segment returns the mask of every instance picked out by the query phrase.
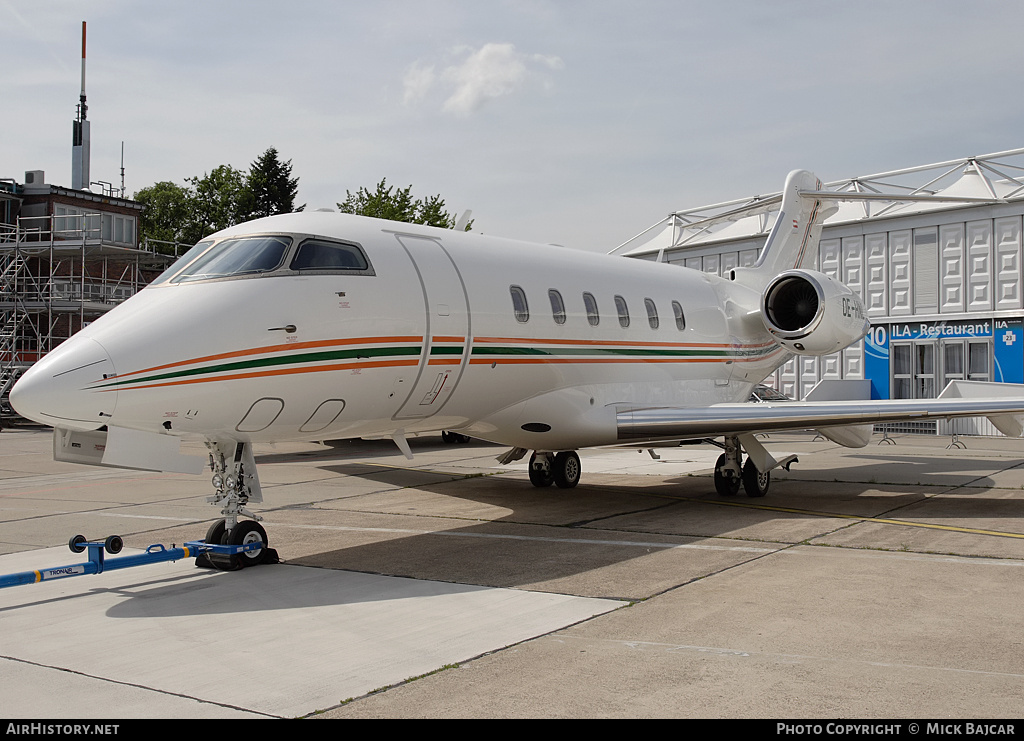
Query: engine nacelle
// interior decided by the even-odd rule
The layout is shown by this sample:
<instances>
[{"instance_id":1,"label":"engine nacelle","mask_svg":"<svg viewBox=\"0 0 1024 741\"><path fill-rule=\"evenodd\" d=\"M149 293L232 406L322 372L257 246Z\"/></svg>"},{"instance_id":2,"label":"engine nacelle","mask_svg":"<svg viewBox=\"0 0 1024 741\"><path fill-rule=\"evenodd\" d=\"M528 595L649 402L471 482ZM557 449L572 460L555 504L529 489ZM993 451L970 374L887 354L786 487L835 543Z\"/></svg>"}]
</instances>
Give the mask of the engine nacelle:
<instances>
[{"instance_id":1,"label":"engine nacelle","mask_svg":"<svg viewBox=\"0 0 1024 741\"><path fill-rule=\"evenodd\" d=\"M822 273L806 270L792 270L781 274L771 281L761 297L762 318L767 329L782 345L794 353L808 355L824 355L839 351L865 336L871 327L866 317L861 299L846 286Z\"/></svg>"}]
</instances>

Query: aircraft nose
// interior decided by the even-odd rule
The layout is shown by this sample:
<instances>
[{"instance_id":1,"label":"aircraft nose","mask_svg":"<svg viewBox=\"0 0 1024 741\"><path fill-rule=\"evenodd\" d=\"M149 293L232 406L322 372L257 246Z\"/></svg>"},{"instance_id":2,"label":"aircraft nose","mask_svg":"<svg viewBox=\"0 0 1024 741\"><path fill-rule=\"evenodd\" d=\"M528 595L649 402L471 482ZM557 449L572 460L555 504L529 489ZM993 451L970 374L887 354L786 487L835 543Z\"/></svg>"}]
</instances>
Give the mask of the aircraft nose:
<instances>
[{"instance_id":1,"label":"aircraft nose","mask_svg":"<svg viewBox=\"0 0 1024 741\"><path fill-rule=\"evenodd\" d=\"M63 343L28 370L17 382L11 390L9 398L12 406L19 415L43 424L81 430L94 430L108 423L116 404L116 390L111 386L105 386L103 381L116 375L113 364L107 352L98 342L89 338L73 338Z\"/></svg>"}]
</instances>

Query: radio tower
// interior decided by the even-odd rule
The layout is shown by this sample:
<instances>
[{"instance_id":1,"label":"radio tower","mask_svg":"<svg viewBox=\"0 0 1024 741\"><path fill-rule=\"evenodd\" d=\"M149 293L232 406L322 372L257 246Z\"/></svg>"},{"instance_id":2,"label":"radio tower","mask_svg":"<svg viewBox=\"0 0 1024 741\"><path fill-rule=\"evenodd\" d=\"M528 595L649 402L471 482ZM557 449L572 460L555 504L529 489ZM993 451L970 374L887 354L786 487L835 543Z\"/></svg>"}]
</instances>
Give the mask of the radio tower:
<instances>
[{"instance_id":1,"label":"radio tower","mask_svg":"<svg viewBox=\"0 0 1024 741\"><path fill-rule=\"evenodd\" d=\"M85 87L86 75L86 22L82 21L81 87L80 101L77 107L77 114L73 124L72 189L85 190L89 188L90 182L90 123L87 119L86 91Z\"/></svg>"}]
</instances>

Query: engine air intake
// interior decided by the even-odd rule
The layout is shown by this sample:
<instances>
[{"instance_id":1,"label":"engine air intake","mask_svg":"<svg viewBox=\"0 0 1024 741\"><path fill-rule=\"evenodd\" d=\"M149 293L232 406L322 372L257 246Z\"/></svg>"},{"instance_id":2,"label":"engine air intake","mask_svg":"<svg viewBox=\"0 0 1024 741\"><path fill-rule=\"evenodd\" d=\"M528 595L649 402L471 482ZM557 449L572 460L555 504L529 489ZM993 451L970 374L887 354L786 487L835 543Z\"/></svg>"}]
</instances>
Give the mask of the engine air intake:
<instances>
[{"instance_id":1,"label":"engine air intake","mask_svg":"<svg viewBox=\"0 0 1024 741\"><path fill-rule=\"evenodd\" d=\"M789 275L781 277L767 292L765 299L765 309L770 325L786 333L792 333L807 329L818 315L821 304L820 292L813 283L802 275Z\"/></svg>"}]
</instances>

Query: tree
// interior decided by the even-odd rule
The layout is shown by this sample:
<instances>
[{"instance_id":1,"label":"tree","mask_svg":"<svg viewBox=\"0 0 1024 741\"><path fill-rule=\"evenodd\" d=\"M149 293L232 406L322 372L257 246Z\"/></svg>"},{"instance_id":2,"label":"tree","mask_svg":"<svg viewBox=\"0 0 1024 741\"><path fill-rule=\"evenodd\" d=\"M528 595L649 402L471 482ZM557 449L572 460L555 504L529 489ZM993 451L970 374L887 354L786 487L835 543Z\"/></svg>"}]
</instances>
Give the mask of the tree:
<instances>
[{"instance_id":1,"label":"tree","mask_svg":"<svg viewBox=\"0 0 1024 741\"><path fill-rule=\"evenodd\" d=\"M228 165L221 165L201 178L193 177L188 180L191 186L191 204L189 224L183 241L193 243L212 233L246 220L253 207L253 197L246 187L246 174Z\"/></svg>"},{"instance_id":2,"label":"tree","mask_svg":"<svg viewBox=\"0 0 1024 741\"><path fill-rule=\"evenodd\" d=\"M146 206L141 219L140 236L144 238L192 245L214 232L253 218L301 210L305 207L294 208L298 179L291 177L291 161L280 163L276 148L270 147L252 164L249 171L240 170L228 165L221 165L200 177L187 178L185 187L165 180L137 192L134 198Z\"/></svg>"},{"instance_id":3,"label":"tree","mask_svg":"<svg viewBox=\"0 0 1024 741\"><path fill-rule=\"evenodd\" d=\"M341 212L397 221L435 226L443 228L454 228L456 224L456 215L445 211L445 200L439 195L430 196L424 199L413 199L411 192L411 185L403 189L386 185L386 178L380 181L372 192L361 186L355 194L346 190L346 200L336 205ZM471 220L464 230L469 231L473 225Z\"/></svg>"},{"instance_id":4,"label":"tree","mask_svg":"<svg viewBox=\"0 0 1024 741\"><path fill-rule=\"evenodd\" d=\"M140 234L145 238L169 242L185 242L184 232L190 219L190 194L186 189L170 181L162 181L136 192L133 199L145 205L140 220Z\"/></svg>"},{"instance_id":5,"label":"tree","mask_svg":"<svg viewBox=\"0 0 1024 741\"><path fill-rule=\"evenodd\" d=\"M284 163L280 162L276 148L272 147L266 150L263 155L251 164L245 184L253 199L252 208L248 216L254 218L298 211L303 211L305 205L295 208L294 204L298 188L298 177L291 178L292 169L291 160Z\"/></svg>"}]
</instances>

